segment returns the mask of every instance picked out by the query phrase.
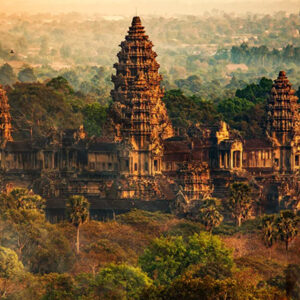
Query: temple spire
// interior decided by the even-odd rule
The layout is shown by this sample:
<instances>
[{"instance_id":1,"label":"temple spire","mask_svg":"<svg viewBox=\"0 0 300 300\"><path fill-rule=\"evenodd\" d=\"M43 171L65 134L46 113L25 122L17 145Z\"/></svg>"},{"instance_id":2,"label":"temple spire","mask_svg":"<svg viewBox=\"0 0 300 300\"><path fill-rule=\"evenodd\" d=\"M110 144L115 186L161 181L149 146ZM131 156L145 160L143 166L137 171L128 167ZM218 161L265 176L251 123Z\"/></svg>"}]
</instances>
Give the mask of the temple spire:
<instances>
[{"instance_id":1,"label":"temple spire","mask_svg":"<svg viewBox=\"0 0 300 300\"><path fill-rule=\"evenodd\" d=\"M129 139L136 149L148 149L154 140L171 137L173 133L171 124L168 118L166 109L161 99L163 96L163 90L160 86L162 78L158 72L159 66L155 59L157 55L152 49L153 45L146 34L139 15L132 18L132 22L124 41L120 44L121 50L117 55L119 61L114 66L117 74L111 77L114 84L114 88L111 92L113 100L121 109L121 119L115 120L117 129L116 136L116 140Z\"/></svg>"},{"instance_id":2,"label":"temple spire","mask_svg":"<svg viewBox=\"0 0 300 300\"><path fill-rule=\"evenodd\" d=\"M292 86L287 77L285 71L280 71L278 77L274 82L268 102L267 113L267 129L270 136L277 139L277 140L281 145L291 142L295 134L295 133L299 131L299 106L297 102L298 98L295 95L295 90L292 89Z\"/></svg>"}]
</instances>

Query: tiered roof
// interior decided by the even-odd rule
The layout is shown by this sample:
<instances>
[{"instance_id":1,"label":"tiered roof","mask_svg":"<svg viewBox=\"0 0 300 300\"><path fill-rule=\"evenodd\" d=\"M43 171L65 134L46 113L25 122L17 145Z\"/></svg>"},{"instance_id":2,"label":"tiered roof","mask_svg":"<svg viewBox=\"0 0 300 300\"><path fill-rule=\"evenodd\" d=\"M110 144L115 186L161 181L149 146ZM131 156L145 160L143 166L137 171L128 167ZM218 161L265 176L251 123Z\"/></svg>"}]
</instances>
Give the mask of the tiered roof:
<instances>
[{"instance_id":1,"label":"tiered roof","mask_svg":"<svg viewBox=\"0 0 300 300\"><path fill-rule=\"evenodd\" d=\"M292 86L287 77L285 71L280 71L278 78L274 82L271 92L271 95L268 100L268 109L267 107L268 115L268 130L270 135L277 138L279 142L284 143L288 141L293 137L294 133L299 130L299 106L297 102L298 98L295 95L295 90L292 89Z\"/></svg>"},{"instance_id":2,"label":"tiered roof","mask_svg":"<svg viewBox=\"0 0 300 300\"><path fill-rule=\"evenodd\" d=\"M159 134L161 138L167 138L171 136L173 132L168 118L166 109L161 100L163 96L163 90L160 86L162 78L158 72L159 66L155 59L157 55L152 49L153 45L146 34L139 17L134 17L125 40L120 44L121 50L118 55L119 62L114 65L117 74L111 77L115 87L111 94L114 102L119 104L121 119L114 121L119 129L116 135L116 140L121 140L126 137L135 141L135 144L140 148L148 147L149 143L153 143Z\"/></svg>"},{"instance_id":3,"label":"tiered roof","mask_svg":"<svg viewBox=\"0 0 300 300\"><path fill-rule=\"evenodd\" d=\"M11 134L12 130L11 122L10 107L8 103L8 99L6 95L6 91L2 89L1 85L0 87L0 132L1 142L6 141L12 141L13 139Z\"/></svg>"}]
</instances>

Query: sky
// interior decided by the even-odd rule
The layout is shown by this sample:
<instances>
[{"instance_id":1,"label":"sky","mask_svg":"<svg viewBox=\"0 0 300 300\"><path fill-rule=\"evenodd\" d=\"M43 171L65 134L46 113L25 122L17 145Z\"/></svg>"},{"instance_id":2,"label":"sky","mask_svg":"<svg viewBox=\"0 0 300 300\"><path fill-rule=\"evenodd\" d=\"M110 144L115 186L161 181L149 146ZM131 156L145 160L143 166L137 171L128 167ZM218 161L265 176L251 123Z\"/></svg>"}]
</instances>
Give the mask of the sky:
<instances>
[{"instance_id":1,"label":"sky","mask_svg":"<svg viewBox=\"0 0 300 300\"><path fill-rule=\"evenodd\" d=\"M265 13L270 13L282 10L289 12L300 12L300 0L0 0L1 12L14 13L52 13L71 12L94 13L106 15L135 15L136 13L140 15L166 15L189 14L195 15L204 13L213 9L228 12L244 13L248 12Z\"/></svg>"}]
</instances>

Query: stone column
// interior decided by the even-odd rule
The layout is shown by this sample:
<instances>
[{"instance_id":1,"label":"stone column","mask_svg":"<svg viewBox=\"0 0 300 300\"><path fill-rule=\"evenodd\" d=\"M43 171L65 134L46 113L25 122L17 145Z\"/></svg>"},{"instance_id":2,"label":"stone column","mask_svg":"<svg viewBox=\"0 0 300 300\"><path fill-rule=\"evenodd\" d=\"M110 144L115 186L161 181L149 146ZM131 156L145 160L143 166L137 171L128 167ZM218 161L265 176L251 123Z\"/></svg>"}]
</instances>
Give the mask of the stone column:
<instances>
[{"instance_id":1,"label":"stone column","mask_svg":"<svg viewBox=\"0 0 300 300\"><path fill-rule=\"evenodd\" d=\"M243 165L242 155L243 157L242 152L243 151L238 152L240 153L239 158L239 163L240 161L239 167L242 168L243 167L242 163Z\"/></svg>"}]
</instances>

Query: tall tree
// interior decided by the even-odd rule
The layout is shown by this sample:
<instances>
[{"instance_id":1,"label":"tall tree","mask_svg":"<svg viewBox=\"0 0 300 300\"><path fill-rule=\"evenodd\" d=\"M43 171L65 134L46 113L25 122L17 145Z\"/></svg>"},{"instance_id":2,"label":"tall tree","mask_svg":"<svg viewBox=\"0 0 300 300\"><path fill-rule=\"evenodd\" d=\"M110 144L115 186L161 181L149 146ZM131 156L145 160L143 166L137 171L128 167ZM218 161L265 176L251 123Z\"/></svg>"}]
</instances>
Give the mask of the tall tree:
<instances>
[{"instance_id":1,"label":"tall tree","mask_svg":"<svg viewBox=\"0 0 300 300\"><path fill-rule=\"evenodd\" d=\"M213 228L217 227L221 224L223 220L223 216L222 215L218 210L216 202L216 199L212 198L209 198L204 201L199 210L199 214L198 218L201 223L205 226L207 231L212 232Z\"/></svg>"},{"instance_id":2,"label":"tall tree","mask_svg":"<svg viewBox=\"0 0 300 300\"><path fill-rule=\"evenodd\" d=\"M66 204L66 209L67 217L70 223L72 223L75 227L77 231L76 238L76 253L79 254L80 250L80 226L88 220L89 216L89 209L90 205L88 201L85 197L77 195L76 195L69 198Z\"/></svg>"},{"instance_id":3,"label":"tall tree","mask_svg":"<svg viewBox=\"0 0 300 300\"><path fill-rule=\"evenodd\" d=\"M0 84L5 85L10 85L10 86L14 84L17 80L17 78L12 67L8 64L6 63L0 67Z\"/></svg>"},{"instance_id":4,"label":"tall tree","mask_svg":"<svg viewBox=\"0 0 300 300\"><path fill-rule=\"evenodd\" d=\"M280 239L285 243L286 251L288 251L288 248L291 241L295 238L298 233L297 224L298 226L299 218L293 211L285 210L286 211L281 211L278 218L277 219L276 223Z\"/></svg>"},{"instance_id":5,"label":"tall tree","mask_svg":"<svg viewBox=\"0 0 300 300\"><path fill-rule=\"evenodd\" d=\"M262 222L262 238L264 243L267 248L271 249L271 248L277 240L278 234L278 230L276 224L276 215L267 215L263 217Z\"/></svg>"},{"instance_id":6,"label":"tall tree","mask_svg":"<svg viewBox=\"0 0 300 300\"><path fill-rule=\"evenodd\" d=\"M36 82L37 80L36 76L35 76L33 68L27 67L23 69L18 73L18 77L19 81L24 82Z\"/></svg>"},{"instance_id":7,"label":"tall tree","mask_svg":"<svg viewBox=\"0 0 300 300\"><path fill-rule=\"evenodd\" d=\"M243 220L247 219L247 217L249 217L252 207L253 203L253 201L251 197L251 190L249 185L248 184L236 182L237 183L233 183L230 187L230 194L228 198L226 200L224 204L226 209L230 212L232 216L235 220L237 225L241 226Z\"/></svg>"},{"instance_id":8,"label":"tall tree","mask_svg":"<svg viewBox=\"0 0 300 300\"><path fill-rule=\"evenodd\" d=\"M0 299L8 299L6 298L7 288L7 282L12 279L16 278L16 276L20 275L24 272L24 268L22 263L20 262L16 253L12 250L11 249L0 246L0 295Z\"/></svg>"}]
</instances>

